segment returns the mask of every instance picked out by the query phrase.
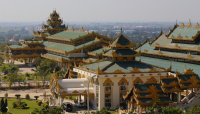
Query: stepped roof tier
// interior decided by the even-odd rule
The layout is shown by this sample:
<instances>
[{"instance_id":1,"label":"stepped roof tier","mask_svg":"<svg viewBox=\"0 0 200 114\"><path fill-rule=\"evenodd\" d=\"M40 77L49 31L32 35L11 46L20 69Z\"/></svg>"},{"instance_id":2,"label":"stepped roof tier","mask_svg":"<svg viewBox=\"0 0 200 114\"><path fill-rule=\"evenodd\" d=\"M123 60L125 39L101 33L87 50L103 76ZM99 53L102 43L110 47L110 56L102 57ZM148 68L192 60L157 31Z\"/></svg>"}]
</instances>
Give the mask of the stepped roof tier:
<instances>
[{"instance_id":1,"label":"stepped roof tier","mask_svg":"<svg viewBox=\"0 0 200 114\"><path fill-rule=\"evenodd\" d=\"M200 31L199 27L197 27L198 24L195 25L197 26L191 27L193 26L189 23L187 27L183 26L184 24L182 23L179 28L178 24L174 26L173 30L170 30L168 34L166 36L161 30L161 34L157 37L151 42L147 41L137 48L136 47L136 51L141 52L142 56L154 57L155 58L167 59L171 61L176 61L185 62L189 63L200 64L200 48L199 43L200 45L199 29ZM186 39L182 38L176 38L177 35L187 36L187 38ZM173 36L174 36L174 38L170 38ZM184 40L179 40L182 39Z\"/></svg>"},{"instance_id":2,"label":"stepped roof tier","mask_svg":"<svg viewBox=\"0 0 200 114\"><path fill-rule=\"evenodd\" d=\"M48 36L62 31L68 30L68 27L65 26L65 24L62 24L63 22L62 18L61 20L59 15L56 11L55 9L50 15L50 18L45 22L48 24L43 24L42 27L43 32L39 31L33 32L34 36L38 39L43 39Z\"/></svg>"},{"instance_id":3,"label":"stepped roof tier","mask_svg":"<svg viewBox=\"0 0 200 114\"><path fill-rule=\"evenodd\" d=\"M131 42L130 42L121 32L110 45L106 47L95 50L92 53L97 52L101 53L100 51L102 51L102 54L104 57L108 57L101 60L93 62L89 62L89 64L80 64L80 66L74 68L76 69L83 70L99 74L105 74L122 73L120 74L129 73L134 73L160 72L165 72L169 70L161 67L153 66L154 65L144 63L140 61L136 61L135 58L135 57L140 56L140 52L137 52L130 47ZM124 42L124 44L121 43Z\"/></svg>"},{"instance_id":4,"label":"stepped roof tier","mask_svg":"<svg viewBox=\"0 0 200 114\"><path fill-rule=\"evenodd\" d=\"M151 77L148 81L144 83L141 81L140 80L140 84L134 83L131 88L124 97L124 99L130 100L131 96L134 96L134 98L138 105L139 105L142 107L147 107L152 106L154 102L158 101L158 104L163 105L167 105L172 102L168 94L171 93L179 92L183 92L183 90L187 90L189 88L200 88L200 79L198 75L199 74L195 74L191 69L185 69L183 73L176 72L176 75L170 75L166 77L162 77L158 83L154 77Z\"/></svg>"}]
</instances>

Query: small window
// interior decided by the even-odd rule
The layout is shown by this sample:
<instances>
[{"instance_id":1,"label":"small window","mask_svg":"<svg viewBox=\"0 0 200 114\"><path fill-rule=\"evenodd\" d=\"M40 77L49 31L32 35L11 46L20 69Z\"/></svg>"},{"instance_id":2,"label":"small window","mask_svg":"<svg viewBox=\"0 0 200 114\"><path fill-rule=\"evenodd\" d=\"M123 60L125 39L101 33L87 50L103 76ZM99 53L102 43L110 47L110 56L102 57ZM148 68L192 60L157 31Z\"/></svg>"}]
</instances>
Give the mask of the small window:
<instances>
[{"instance_id":1,"label":"small window","mask_svg":"<svg viewBox=\"0 0 200 114\"><path fill-rule=\"evenodd\" d=\"M111 91L111 84L109 83L107 83L105 87L105 91Z\"/></svg>"}]
</instances>

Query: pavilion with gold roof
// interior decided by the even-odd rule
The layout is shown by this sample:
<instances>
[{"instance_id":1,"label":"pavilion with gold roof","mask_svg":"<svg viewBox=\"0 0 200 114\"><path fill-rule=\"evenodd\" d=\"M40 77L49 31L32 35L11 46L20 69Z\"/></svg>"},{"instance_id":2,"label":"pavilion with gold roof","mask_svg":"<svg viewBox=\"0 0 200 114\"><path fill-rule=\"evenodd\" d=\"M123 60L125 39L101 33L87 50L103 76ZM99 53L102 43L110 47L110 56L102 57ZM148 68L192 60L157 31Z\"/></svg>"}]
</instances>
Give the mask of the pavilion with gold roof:
<instances>
[{"instance_id":1,"label":"pavilion with gold roof","mask_svg":"<svg viewBox=\"0 0 200 114\"><path fill-rule=\"evenodd\" d=\"M88 93L89 91L91 105L99 110L104 107L112 109L116 107L130 111L135 108L138 113L145 111L157 101L160 106L175 106L183 108L186 107L190 108L194 105L198 105L200 101L199 97L200 89L200 72L199 68L200 60L200 35L200 27L198 23L193 27L190 21L186 27L182 22L180 26L177 23L171 31L170 29L167 35L166 35L161 31L159 36L155 38L152 42L148 41L148 40L135 49L133 48L133 43L128 40L122 33L122 28L120 34L114 39L92 32L85 31L83 27L79 30L74 30L74 26L70 29L64 25L59 15L55 10L50 15L50 19L47 20L47 25L42 26L43 32L39 31L33 32L35 38L34 38L20 42L16 45L8 45L7 59L11 59L12 64L14 60L21 59L26 63L31 64L36 57L40 57L56 61L58 66L60 66L63 71L69 71L68 79L62 79L54 73L50 81L50 90L53 96L53 99L57 101L56 105L61 105L65 96L78 96L78 99L86 102Z\"/></svg>"},{"instance_id":2,"label":"pavilion with gold roof","mask_svg":"<svg viewBox=\"0 0 200 114\"><path fill-rule=\"evenodd\" d=\"M141 52L138 52L131 48L133 44L123 35L121 29L121 33L116 37L114 41L106 47L110 50L106 52L102 52L103 60L94 61L89 63L80 63L79 66L74 66L73 71L78 73L77 79L63 79L55 78L58 76L54 76L54 82L52 79L51 83L56 83L50 85L58 85L56 86L50 87L53 95L58 97L59 101L58 103L62 104L62 100L66 96L74 95L79 96L79 99L83 98L85 102L87 98L86 92L88 87L87 83L91 83L89 85L90 101L93 106L99 109L106 107L113 109L116 107L120 107L124 109L129 109L136 107L143 109L144 107L139 104L135 102L131 103L135 105L130 105L130 100L127 104L126 100L134 97L130 95L134 93L129 91L132 91L145 94L145 92L139 90L135 91L132 89L135 87L144 88L139 84L146 84L147 89L149 88L154 91L153 95L149 96L150 98L156 96L154 95L160 94L154 99L163 98L160 102L162 106L168 105L171 101L170 96L162 91L159 87L160 80L168 77L171 70L170 64L167 69L157 66L149 64L136 60L136 57L140 57ZM70 81L77 84L77 86L64 86L64 82ZM79 85L84 85L83 87Z\"/></svg>"},{"instance_id":3,"label":"pavilion with gold roof","mask_svg":"<svg viewBox=\"0 0 200 114\"><path fill-rule=\"evenodd\" d=\"M86 31L85 31L83 27L79 30L74 30L74 26L70 31L63 23L63 20L61 20L59 14L54 10L50 15L50 19L47 20L47 25L44 24L42 28L43 32L39 31L33 32L35 38L29 39L30 40L25 40L15 45L9 45L8 43L7 47L9 50L7 54L7 60L11 59L11 63L14 63L15 60L20 59L24 61L25 63L32 64L32 63L36 57L40 57L48 59L55 60L60 68L65 71L68 70L71 65L72 67L75 61L77 64L84 61L88 62L96 60L101 57L102 53L102 49L105 52L109 51L107 47L112 40L111 38L104 36L101 35L97 33ZM92 57L95 59L90 59L90 57Z\"/></svg>"}]
</instances>

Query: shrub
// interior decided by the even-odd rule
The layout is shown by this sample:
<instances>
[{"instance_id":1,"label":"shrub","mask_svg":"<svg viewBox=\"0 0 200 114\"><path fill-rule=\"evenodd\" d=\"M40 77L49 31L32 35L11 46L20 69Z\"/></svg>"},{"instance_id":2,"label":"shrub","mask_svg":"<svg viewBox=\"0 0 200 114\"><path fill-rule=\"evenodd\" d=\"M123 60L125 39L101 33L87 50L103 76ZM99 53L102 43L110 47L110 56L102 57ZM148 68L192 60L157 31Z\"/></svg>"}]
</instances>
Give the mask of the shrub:
<instances>
[{"instance_id":1,"label":"shrub","mask_svg":"<svg viewBox=\"0 0 200 114\"><path fill-rule=\"evenodd\" d=\"M13 108L16 108L17 107L17 103L15 102L13 102L12 105Z\"/></svg>"},{"instance_id":2,"label":"shrub","mask_svg":"<svg viewBox=\"0 0 200 114\"><path fill-rule=\"evenodd\" d=\"M46 103L43 103L42 106L43 108L48 109L49 107L50 106Z\"/></svg>"},{"instance_id":3,"label":"shrub","mask_svg":"<svg viewBox=\"0 0 200 114\"><path fill-rule=\"evenodd\" d=\"M28 95L27 93L25 97L28 101L30 98L29 93Z\"/></svg>"},{"instance_id":4,"label":"shrub","mask_svg":"<svg viewBox=\"0 0 200 114\"><path fill-rule=\"evenodd\" d=\"M111 114L104 106L100 111L96 111L96 114Z\"/></svg>"},{"instance_id":5,"label":"shrub","mask_svg":"<svg viewBox=\"0 0 200 114\"><path fill-rule=\"evenodd\" d=\"M22 103L19 99L18 102L14 102L12 103L12 107L18 109L28 109L29 107L28 108L27 103L23 102Z\"/></svg>"},{"instance_id":6,"label":"shrub","mask_svg":"<svg viewBox=\"0 0 200 114\"><path fill-rule=\"evenodd\" d=\"M15 95L18 100L21 95L19 94L17 94Z\"/></svg>"},{"instance_id":7,"label":"shrub","mask_svg":"<svg viewBox=\"0 0 200 114\"><path fill-rule=\"evenodd\" d=\"M41 100L36 100L37 105L38 103L38 102Z\"/></svg>"},{"instance_id":8,"label":"shrub","mask_svg":"<svg viewBox=\"0 0 200 114\"><path fill-rule=\"evenodd\" d=\"M40 107L42 105L42 101L39 101L38 104Z\"/></svg>"},{"instance_id":9,"label":"shrub","mask_svg":"<svg viewBox=\"0 0 200 114\"><path fill-rule=\"evenodd\" d=\"M8 97L8 93L6 92L4 96L6 99Z\"/></svg>"},{"instance_id":10,"label":"shrub","mask_svg":"<svg viewBox=\"0 0 200 114\"><path fill-rule=\"evenodd\" d=\"M37 98L38 100L39 96L34 96L34 97L36 100L37 103Z\"/></svg>"}]
</instances>

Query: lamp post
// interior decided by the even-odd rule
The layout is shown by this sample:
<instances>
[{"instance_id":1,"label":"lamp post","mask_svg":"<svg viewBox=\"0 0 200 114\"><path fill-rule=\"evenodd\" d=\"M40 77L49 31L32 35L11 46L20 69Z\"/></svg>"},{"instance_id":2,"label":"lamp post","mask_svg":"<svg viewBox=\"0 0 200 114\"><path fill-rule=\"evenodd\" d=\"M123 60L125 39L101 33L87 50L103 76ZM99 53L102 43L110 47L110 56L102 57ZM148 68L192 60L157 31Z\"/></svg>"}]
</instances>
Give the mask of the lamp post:
<instances>
[{"instance_id":1,"label":"lamp post","mask_svg":"<svg viewBox=\"0 0 200 114\"><path fill-rule=\"evenodd\" d=\"M89 110L89 85L92 78L96 76L97 75L92 75L92 76L88 78L88 82L89 80L88 85L87 98L87 106L88 114L90 113ZM84 84L81 84L81 86L84 86Z\"/></svg>"}]
</instances>

